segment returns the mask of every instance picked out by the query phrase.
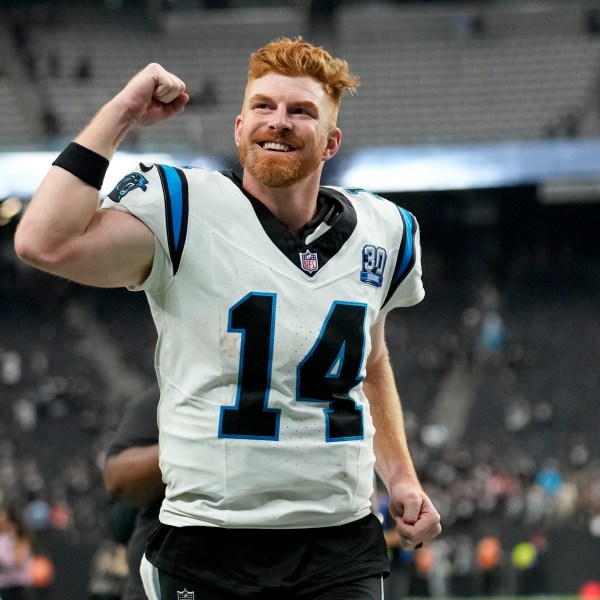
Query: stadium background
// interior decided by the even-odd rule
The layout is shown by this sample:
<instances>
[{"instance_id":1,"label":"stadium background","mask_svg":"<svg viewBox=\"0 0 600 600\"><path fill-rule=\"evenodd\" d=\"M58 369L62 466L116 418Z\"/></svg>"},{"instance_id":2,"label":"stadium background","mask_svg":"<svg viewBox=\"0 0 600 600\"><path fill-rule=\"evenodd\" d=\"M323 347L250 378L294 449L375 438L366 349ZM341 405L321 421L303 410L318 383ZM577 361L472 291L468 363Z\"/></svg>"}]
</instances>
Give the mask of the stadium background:
<instances>
[{"instance_id":1,"label":"stadium background","mask_svg":"<svg viewBox=\"0 0 600 600\"><path fill-rule=\"evenodd\" d=\"M325 169L326 182L371 189L412 210L421 222L427 299L419 306L392 316L389 337L412 449L422 480L442 513L445 526L430 569L421 574L433 594L451 593L468 577L482 596L475 549L481 538L497 536L503 547L499 593L517 594L535 579L534 590L574 595L586 580L600 580L600 442L598 434L600 390L599 240L600 206L600 3L595 1L509 0L395 2L124 0L61 2L16 0L0 4L0 502L20 504L35 530L39 550L55 562L55 580L43 593L54 600L86 597L94 555L110 537L106 519L109 508L100 475L104 449L126 402L147 387L152 377L154 332L143 296L119 290L92 290L32 271L15 260L11 240L18 217L54 156L135 71L154 59L186 79L194 101L181 117L128 139L106 182L109 187L141 153L165 161L219 168L237 165L232 137L250 51L277 35L302 35L346 58L363 83L358 93L345 99L340 122L344 137L341 154ZM535 542L538 569L527 569L512 552L521 543Z\"/></svg>"}]
</instances>

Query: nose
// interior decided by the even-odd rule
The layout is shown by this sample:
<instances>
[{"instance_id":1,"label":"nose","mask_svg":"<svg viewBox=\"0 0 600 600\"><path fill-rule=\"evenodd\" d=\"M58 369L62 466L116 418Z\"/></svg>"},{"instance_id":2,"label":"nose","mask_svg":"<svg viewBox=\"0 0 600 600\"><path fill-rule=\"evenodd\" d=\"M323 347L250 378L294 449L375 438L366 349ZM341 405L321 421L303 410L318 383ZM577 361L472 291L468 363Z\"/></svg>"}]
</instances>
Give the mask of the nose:
<instances>
[{"instance_id":1,"label":"nose","mask_svg":"<svg viewBox=\"0 0 600 600\"><path fill-rule=\"evenodd\" d=\"M289 114L286 106L282 104L283 105L278 105L276 109L271 113L271 119L270 117L269 127L278 131L283 131L292 129L292 123L289 117Z\"/></svg>"}]
</instances>

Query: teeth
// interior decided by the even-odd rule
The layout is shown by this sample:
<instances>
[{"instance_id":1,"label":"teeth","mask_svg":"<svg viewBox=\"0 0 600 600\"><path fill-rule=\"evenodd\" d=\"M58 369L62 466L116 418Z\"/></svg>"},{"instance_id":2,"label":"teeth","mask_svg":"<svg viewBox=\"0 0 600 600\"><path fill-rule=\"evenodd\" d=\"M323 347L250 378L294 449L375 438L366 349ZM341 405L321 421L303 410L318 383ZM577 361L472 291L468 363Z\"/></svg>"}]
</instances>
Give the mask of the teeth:
<instances>
[{"instance_id":1,"label":"teeth","mask_svg":"<svg viewBox=\"0 0 600 600\"><path fill-rule=\"evenodd\" d=\"M278 143L272 142L266 142L263 146L264 149L271 150L286 152L290 150L290 147L286 145Z\"/></svg>"}]
</instances>

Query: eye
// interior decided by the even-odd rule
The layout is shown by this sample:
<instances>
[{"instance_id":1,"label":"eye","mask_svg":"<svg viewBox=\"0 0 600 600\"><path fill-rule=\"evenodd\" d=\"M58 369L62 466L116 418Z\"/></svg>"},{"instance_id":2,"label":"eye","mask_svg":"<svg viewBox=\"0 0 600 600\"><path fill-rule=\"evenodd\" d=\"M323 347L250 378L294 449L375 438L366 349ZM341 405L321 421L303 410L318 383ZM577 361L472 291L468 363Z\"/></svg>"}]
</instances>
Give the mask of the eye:
<instances>
[{"instance_id":1,"label":"eye","mask_svg":"<svg viewBox=\"0 0 600 600\"><path fill-rule=\"evenodd\" d=\"M312 118L317 118L317 116L316 111L313 110L309 107L305 107L300 106L290 109L290 114L297 115L305 115Z\"/></svg>"},{"instance_id":2,"label":"eye","mask_svg":"<svg viewBox=\"0 0 600 600\"><path fill-rule=\"evenodd\" d=\"M251 105L251 109L256 110L260 110L264 111L270 109L270 105L268 103L264 102L258 102Z\"/></svg>"}]
</instances>

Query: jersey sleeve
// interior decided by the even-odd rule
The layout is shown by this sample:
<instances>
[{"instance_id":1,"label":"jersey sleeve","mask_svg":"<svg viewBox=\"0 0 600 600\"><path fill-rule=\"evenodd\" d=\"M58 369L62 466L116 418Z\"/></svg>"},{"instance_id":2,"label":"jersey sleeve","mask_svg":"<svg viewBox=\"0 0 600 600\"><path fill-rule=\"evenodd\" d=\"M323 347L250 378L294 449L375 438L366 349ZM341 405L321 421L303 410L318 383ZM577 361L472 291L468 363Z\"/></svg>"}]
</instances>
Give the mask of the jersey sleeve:
<instances>
[{"instance_id":1,"label":"jersey sleeve","mask_svg":"<svg viewBox=\"0 0 600 600\"><path fill-rule=\"evenodd\" d=\"M361 188L334 188L346 197L357 210L362 239L366 244L363 249L363 265L361 273L361 281L382 289L381 299L376 320L381 318L394 308L412 306L420 302L425 295L422 277L420 235L419 225L414 215L397 204L377 194ZM372 259L367 249L377 258Z\"/></svg>"},{"instance_id":2,"label":"jersey sleeve","mask_svg":"<svg viewBox=\"0 0 600 600\"><path fill-rule=\"evenodd\" d=\"M176 275L182 256L187 231L188 209L188 188L187 179L182 169L165 165L139 163L138 169L125 175L111 192L106 196L101 205L101 209L118 210L129 213L143 222L154 234L156 241L154 261L150 276L138 289L162 288Z\"/></svg>"},{"instance_id":3,"label":"jersey sleeve","mask_svg":"<svg viewBox=\"0 0 600 600\"><path fill-rule=\"evenodd\" d=\"M401 231L401 238L391 273L389 286L380 311L380 317L394 308L412 306L420 302L426 296L422 280L421 250L419 225L415 217L408 211L394 204L402 225L397 231Z\"/></svg>"}]
</instances>

